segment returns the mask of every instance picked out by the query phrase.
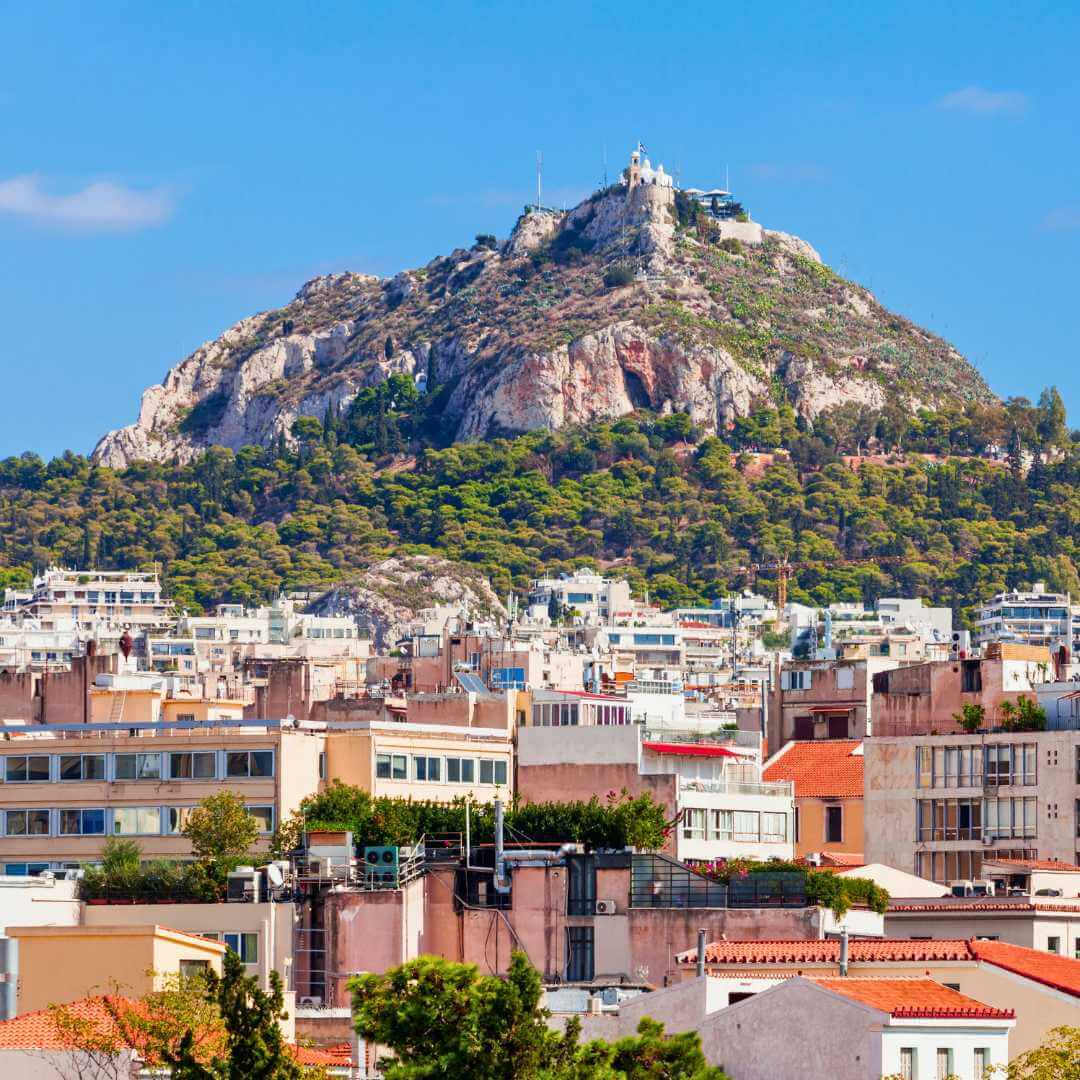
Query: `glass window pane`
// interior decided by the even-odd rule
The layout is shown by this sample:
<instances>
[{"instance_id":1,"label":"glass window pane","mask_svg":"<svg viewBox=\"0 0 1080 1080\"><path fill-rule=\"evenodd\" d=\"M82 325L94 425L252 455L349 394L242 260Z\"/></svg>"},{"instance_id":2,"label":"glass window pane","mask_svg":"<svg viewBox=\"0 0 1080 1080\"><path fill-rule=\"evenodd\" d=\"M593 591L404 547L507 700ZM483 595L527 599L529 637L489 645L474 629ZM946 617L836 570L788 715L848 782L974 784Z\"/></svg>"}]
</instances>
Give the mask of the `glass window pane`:
<instances>
[{"instance_id":1,"label":"glass window pane","mask_svg":"<svg viewBox=\"0 0 1080 1080\"><path fill-rule=\"evenodd\" d=\"M447 781L451 783L460 783L461 779L460 770L461 759L453 757L446 758L447 770Z\"/></svg>"},{"instance_id":2,"label":"glass window pane","mask_svg":"<svg viewBox=\"0 0 1080 1080\"><path fill-rule=\"evenodd\" d=\"M269 833L273 831L273 806L255 806L247 808L249 813L258 821L260 833Z\"/></svg>"},{"instance_id":3,"label":"glass window pane","mask_svg":"<svg viewBox=\"0 0 1080 1080\"><path fill-rule=\"evenodd\" d=\"M461 759L461 778L463 783L473 783L475 778L475 763L473 759Z\"/></svg>"},{"instance_id":4,"label":"glass window pane","mask_svg":"<svg viewBox=\"0 0 1080 1080\"><path fill-rule=\"evenodd\" d=\"M100 809L87 809L82 811L82 831L84 835L103 835L105 830L105 810Z\"/></svg>"},{"instance_id":5,"label":"glass window pane","mask_svg":"<svg viewBox=\"0 0 1080 1080\"><path fill-rule=\"evenodd\" d=\"M60 780L78 780L82 779L82 760L81 755L61 755L59 762L59 776Z\"/></svg>"},{"instance_id":6,"label":"glass window pane","mask_svg":"<svg viewBox=\"0 0 1080 1080\"><path fill-rule=\"evenodd\" d=\"M492 759L480 759L480 784L493 784L494 771Z\"/></svg>"},{"instance_id":7,"label":"glass window pane","mask_svg":"<svg viewBox=\"0 0 1080 1080\"><path fill-rule=\"evenodd\" d=\"M136 775L136 754L116 754L114 758L114 776L116 780L130 779L134 779Z\"/></svg>"},{"instance_id":8,"label":"glass window pane","mask_svg":"<svg viewBox=\"0 0 1080 1080\"><path fill-rule=\"evenodd\" d=\"M428 779L431 781L439 781L441 778L441 759L437 757L430 757L428 760Z\"/></svg>"},{"instance_id":9,"label":"glass window pane","mask_svg":"<svg viewBox=\"0 0 1080 1080\"><path fill-rule=\"evenodd\" d=\"M216 752L198 752L193 755L192 773L195 778L204 779L213 779L216 775Z\"/></svg>"},{"instance_id":10,"label":"glass window pane","mask_svg":"<svg viewBox=\"0 0 1080 1080\"><path fill-rule=\"evenodd\" d=\"M391 776L391 756L388 754L376 754L376 777L382 779L389 779Z\"/></svg>"},{"instance_id":11,"label":"glass window pane","mask_svg":"<svg viewBox=\"0 0 1080 1080\"><path fill-rule=\"evenodd\" d=\"M83 755L83 780L103 780L105 777L105 758L103 754Z\"/></svg>"},{"instance_id":12,"label":"glass window pane","mask_svg":"<svg viewBox=\"0 0 1080 1080\"><path fill-rule=\"evenodd\" d=\"M393 755L393 778L396 779L406 780L408 778L407 767L407 757L404 755Z\"/></svg>"},{"instance_id":13,"label":"glass window pane","mask_svg":"<svg viewBox=\"0 0 1080 1080\"><path fill-rule=\"evenodd\" d=\"M81 832L80 814L80 810L72 810L66 809L60 811L59 826L59 831L61 835L68 835L77 834Z\"/></svg>"},{"instance_id":14,"label":"glass window pane","mask_svg":"<svg viewBox=\"0 0 1080 1080\"><path fill-rule=\"evenodd\" d=\"M496 760L494 769L495 783L498 785L505 785L507 782L507 763L503 760Z\"/></svg>"},{"instance_id":15,"label":"glass window pane","mask_svg":"<svg viewBox=\"0 0 1080 1080\"><path fill-rule=\"evenodd\" d=\"M268 750L260 750L251 752L251 761L250 772L251 776L265 777L269 777L273 776L273 752Z\"/></svg>"},{"instance_id":16,"label":"glass window pane","mask_svg":"<svg viewBox=\"0 0 1080 1080\"><path fill-rule=\"evenodd\" d=\"M247 752L228 752L226 757L227 765L227 775L230 777L245 777L249 775L249 758Z\"/></svg>"},{"instance_id":17,"label":"glass window pane","mask_svg":"<svg viewBox=\"0 0 1080 1080\"><path fill-rule=\"evenodd\" d=\"M48 835L50 831L49 824L49 820L50 812L46 809L37 809L28 811L28 833L31 835Z\"/></svg>"}]
</instances>

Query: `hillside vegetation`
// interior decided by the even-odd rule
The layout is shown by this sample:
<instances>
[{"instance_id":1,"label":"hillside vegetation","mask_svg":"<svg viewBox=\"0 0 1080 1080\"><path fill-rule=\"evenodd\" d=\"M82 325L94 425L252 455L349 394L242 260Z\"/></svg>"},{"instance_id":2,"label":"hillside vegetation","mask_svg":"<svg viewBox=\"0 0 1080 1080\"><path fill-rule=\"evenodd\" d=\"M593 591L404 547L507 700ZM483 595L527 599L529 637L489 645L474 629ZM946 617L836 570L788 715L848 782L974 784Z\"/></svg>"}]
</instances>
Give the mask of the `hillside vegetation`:
<instances>
[{"instance_id":1,"label":"hillside vegetation","mask_svg":"<svg viewBox=\"0 0 1080 1080\"><path fill-rule=\"evenodd\" d=\"M610 422L436 449L424 434L439 418L403 377L360 395L346 414L297 420L294 445L211 450L187 464L139 463L117 472L70 453L46 463L31 453L0 462L0 580L20 582L46 563L131 568L160 563L171 595L191 610L222 600L262 602L283 588L356 581L365 568L391 554L442 554L488 574L500 596L535 575L588 563L624 575L662 604L690 604L750 583L737 566L780 557L811 564L794 579L791 598L810 603L865 599L892 592L920 594L961 609L1006 586L1038 578L1080 596L1080 441L1067 431L1057 391L1046 392L1035 407L1022 400L908 415L846 404L825 412L811 428L788 408L761 408L719 437L700 437L686 415L637 414ZM892 455L890 464L864 463L855 470L837 457L867 447ZM1009 460L997 464L980 456L993 443L1009 447ZM843 559L899 556L897 562L844 565ZM788 447L763 459L746 451ZM768 592L773 584L766 573L757 584Z\"/></svg>"}]
</instances>

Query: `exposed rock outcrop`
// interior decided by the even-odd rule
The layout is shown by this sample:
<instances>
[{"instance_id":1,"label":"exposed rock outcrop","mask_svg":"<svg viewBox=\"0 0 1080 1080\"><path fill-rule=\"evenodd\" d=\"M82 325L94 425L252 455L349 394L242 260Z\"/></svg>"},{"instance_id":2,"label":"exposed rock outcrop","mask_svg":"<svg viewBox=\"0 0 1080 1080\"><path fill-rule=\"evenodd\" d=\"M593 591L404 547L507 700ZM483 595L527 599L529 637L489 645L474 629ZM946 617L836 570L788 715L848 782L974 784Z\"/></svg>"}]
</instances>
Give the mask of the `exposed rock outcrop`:
<instances>
[{"instance_id":1,"label":"exposed rock outcrop","mask_svg":"<svg viewBox=\"0 0 1080 1080\"><path fill-rule=\"evenodd\" d=\"M479 243L384 281L358 273L330 275L306 283L287 307L244 319L171 369L162 383L145 390L137 422L103 437L95 451L97 461L119 468L137 459L189 459L211 445L267 444L290 431L298 416L345 415L359 390L399 373L413 377L428 391L423 404L449 436L468 439L612 418L641 407L688 411L700 428L712 433L781 392L807 420L841 401L856 400L878 407L891 398L906 406L992 396L977 372L947 343L884 309L868 291L833 274L810 244L786 233L764 230L762 244L745 245L720 239L718 231L678 224L673 190L645 184L629 192L618 187L596 194L568 212L527 212L501 248Z\"/></svg>"}]
</instances>

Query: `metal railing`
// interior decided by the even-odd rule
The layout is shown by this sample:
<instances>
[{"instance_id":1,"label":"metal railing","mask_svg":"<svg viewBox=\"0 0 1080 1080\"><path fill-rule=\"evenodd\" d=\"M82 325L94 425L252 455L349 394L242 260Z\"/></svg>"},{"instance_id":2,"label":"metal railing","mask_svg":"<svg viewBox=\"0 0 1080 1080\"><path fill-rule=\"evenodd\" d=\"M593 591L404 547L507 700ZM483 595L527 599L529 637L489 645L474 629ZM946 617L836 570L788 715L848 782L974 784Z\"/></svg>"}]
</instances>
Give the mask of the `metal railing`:
<instances>
[{"instance_id":1,"label":"metal railing","mask_svg":"<svg viewBox=\"0 0 1080 1080\"><path fill-rule=\"evenodd\" d=\"M799 908L807 906L806 879L801 873L763 872L735 878L727 884L713 880L666 856L658 855L634 855L632 863L630 903L631 908L754 908L777 907Z\"/></svg>"},{"instance_id":2,"label":"metal railing","mask_svg":"<svg viewBox=\"0 0 1080 1080\"><path fill-rule=\"evenodd\" d=\"M718 780L704 780L680 778L680 790L720 794L735 794L769 796L792 798L794 794L794 781L753 782Z\"/></svg>"},{"instance_id":3,"label":"metal railing","mask_svg":"<svg viewBox=\"0 0 1080 1080\"><path fill-rule=\"evenodd\" d=\"M727 728L717 728L710 731L699 731L688 729L675 729L663 727L645 727L642 731L642 740L682 744L722 745L726 744L756 749L760 742L760 736L758 732Z\"/></svg>"}]
</instances>

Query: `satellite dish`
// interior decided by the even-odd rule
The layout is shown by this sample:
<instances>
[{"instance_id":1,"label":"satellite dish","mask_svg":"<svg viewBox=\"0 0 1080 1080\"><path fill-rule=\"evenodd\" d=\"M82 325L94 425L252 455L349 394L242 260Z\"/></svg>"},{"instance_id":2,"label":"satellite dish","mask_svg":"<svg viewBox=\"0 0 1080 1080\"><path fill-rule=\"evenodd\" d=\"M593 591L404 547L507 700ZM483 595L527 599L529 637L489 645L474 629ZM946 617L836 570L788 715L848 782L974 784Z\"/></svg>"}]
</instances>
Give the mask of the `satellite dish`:
<instances>
[{"instance_id":1,"label":"satellite dish","mask_svg":"<svg viewBox=\"0 0 1080 1080\"><path fill-rule=\"evenodd\" d=\"M269 863L266 867L267 878L270 885L275 888L281 887L284 883L284 876L281 868L274 863Z\"/></svg>"}]
</instances>

